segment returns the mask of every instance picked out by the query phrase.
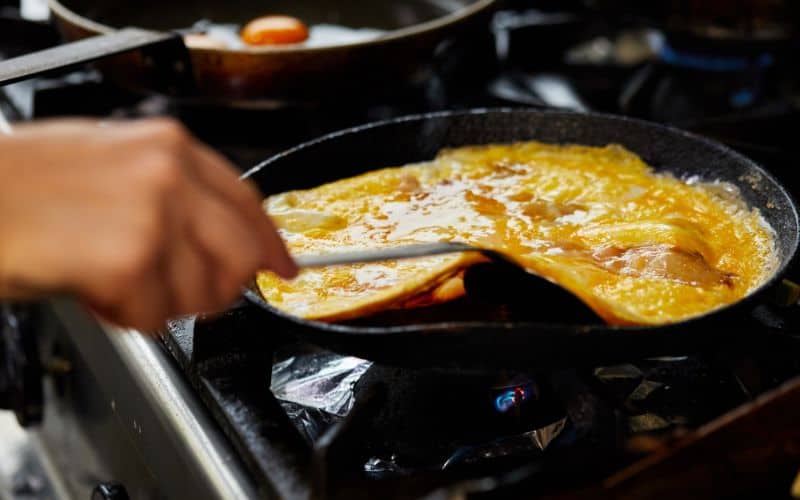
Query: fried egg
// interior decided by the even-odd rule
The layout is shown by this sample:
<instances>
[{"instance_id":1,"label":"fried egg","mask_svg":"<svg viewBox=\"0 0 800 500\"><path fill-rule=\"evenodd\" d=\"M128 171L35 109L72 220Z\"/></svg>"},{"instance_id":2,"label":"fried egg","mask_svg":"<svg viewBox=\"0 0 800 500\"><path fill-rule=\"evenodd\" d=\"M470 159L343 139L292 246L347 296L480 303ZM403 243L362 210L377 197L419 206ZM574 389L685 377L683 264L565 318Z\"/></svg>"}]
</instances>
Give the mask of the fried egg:
<instances>
[{"instance_id":1,"label":"fried egg","mask_svg":"<svg viewBox=\"0 0 800 500\"><path fill-rule=\"evenodd\" d=\"M737 301L766 281L777 267L774 232L756 209L749 209L731 186L716 182L685 181L653 170L636 155L620 146L595 147L527 142L514 144L467 147L442 151L434 161L373 171L311 189L288 192L269 197L264 203L293 254L309 254L386 247L422 242L459 241L502 251L530 270L567 288L610 324L653 325L682 321ZM264 298L276 308L306 319L337 321L360 317L387 309L406 308L451 300L465 293L459 279L464 270L484 257L467 253L389 262L305 270L294 281L283 281L270 272L258 273L257 284Z\"/></svg>"}]
</instances>

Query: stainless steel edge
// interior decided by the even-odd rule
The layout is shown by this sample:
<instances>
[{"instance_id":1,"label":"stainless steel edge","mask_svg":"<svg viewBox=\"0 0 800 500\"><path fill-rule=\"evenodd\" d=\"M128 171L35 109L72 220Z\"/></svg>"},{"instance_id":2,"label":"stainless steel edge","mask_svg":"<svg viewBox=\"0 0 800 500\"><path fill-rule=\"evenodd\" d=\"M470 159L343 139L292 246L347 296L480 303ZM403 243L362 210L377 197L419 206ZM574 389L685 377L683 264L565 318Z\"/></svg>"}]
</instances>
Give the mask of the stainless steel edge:
<instances>
[{"instance_id":1,"label":"stainless steel edge","mask_svg":"<svg viewBox=\"0 0 800 500\"><path fill-rule=\"evenodd\" d=\"M259 496L257 489L238 457L191 387L162 346L152 339L138 332L102 325L80 305L69 299L53 299L49 304L62 323L70 326L70 334L83 358L98 361L90 365L128 439L132 441L166 498L200 498L233 499L254 498Z\"/></svg>"}]
</instances>

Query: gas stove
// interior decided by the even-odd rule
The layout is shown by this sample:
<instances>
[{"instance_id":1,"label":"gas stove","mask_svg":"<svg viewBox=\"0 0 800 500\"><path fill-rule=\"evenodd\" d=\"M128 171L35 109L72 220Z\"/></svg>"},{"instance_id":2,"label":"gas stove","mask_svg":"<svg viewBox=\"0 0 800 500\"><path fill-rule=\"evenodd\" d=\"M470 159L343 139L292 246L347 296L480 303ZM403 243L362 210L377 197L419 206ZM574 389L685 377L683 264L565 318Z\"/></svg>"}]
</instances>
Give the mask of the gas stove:
<instances>
[{"instance_id":1,"label":"gas stove","mask_svg":"<svg viewBox=\"0 0 800 500\"><path fill-rule=\"evenodd\" d=\"M8 365L0 380L4 401L30 429L56 490L76 498L182 498L664 498L678 494L701 498L786 498L800 462L800 435L795 425L800 409L800 308L763 305L740 327L751 333L716 349L665 358L633 359L620 365L477 372L414 370L379 365L298 343L266 314L243 303L218 316L177 319L155 337L104 326L70 300L55 300L34 306L5 308L3 334ZM566 12L534 11L522 8L499 12L485 38L443 50L430 79L419 86L328 102L265 101L232 108L139 94L113 87L88 68L0 90L0 112L10 121L80 114L101 119L172 115L244 169L286 148L331 131L371 121L427 111L498 106L530 106L619 113L665 122L714 137L759 160L794 190L791 135L798 124L796 80L783 50L762 47L729 49L675 40L648 26L608 21L583 9ZM46 25L30 25L38 33L48 33ZM9 44L8 54L23 50Z\"/></svg>"},{"instance_id":2,"label":"gas stove","mask_svg":"<svg viewBox=\"0 0 800 500\"><path fill-rule=\"evenodd\" d=\"M285 337L263 312L244 304L216 318L193 318L172 322L162 338L206 405L217 410L215 417L260 484L267 484L286 497L311 493L313 498L579 498L583 495L658 499L667 494L662 485L650 483L664 463L648 464L641 480L634 471L659 452L670 457L670 444L712 424L730 411L756 412L754 401L798 374L800 339L794 332L800 315L760 308L752 317L753 338L711 351L663 358L639 359L613 366L583 366L567 369L474 373L389 367L318 350ZM686 462L684 471L673 471L674 487L704 498L774 488L774 498L786 498L778 476L734 480L726 477L728 467L749 467L747 460L739 462L727 452L757 453L756 449L741 450L735 442L739 433L767 436L774 431L751 422L746 428L725 429L726 449L702 477L715 485L688 483L696 461ZM787 437L777 433L754 446L765 451ZM631 473L632 477L610 487L607 482ZM693 444L698 453L707 453L700 439ZM796 383L781 389L797 392Z\"/></svg>"}]
</instances>

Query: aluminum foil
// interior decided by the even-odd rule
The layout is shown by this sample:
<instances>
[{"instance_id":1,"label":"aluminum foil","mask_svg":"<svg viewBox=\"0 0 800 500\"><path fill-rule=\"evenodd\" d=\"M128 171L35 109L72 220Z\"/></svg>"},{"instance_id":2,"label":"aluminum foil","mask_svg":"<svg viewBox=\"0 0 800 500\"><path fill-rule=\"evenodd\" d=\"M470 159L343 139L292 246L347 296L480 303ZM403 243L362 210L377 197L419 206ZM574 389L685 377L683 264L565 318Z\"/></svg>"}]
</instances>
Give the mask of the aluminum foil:
<instances>
[{"instance_id":1,"label":"aluminum foil","mask_svg":"<svg viewBox=\"0 0 800 500\"><path fill-rule=\"evenodd\" d=\"M271 390L282 406L290 420L309 443L314 443L319 436L348 413L354 404L354 385L371 365L371 362L352 357L344 357L329 353L316 353L307 355L292 357L278 363L273 364Z\"/></svg>"},{"instance_id":2,"label":"aluminum foil","mask_svg":"<svg viewBox=\"0 0 800 500\"><path fill-rule=\"evenodd\" d=\"M293 424L296 427L307 443L312 444L334 424L342 418L318 409L299 405L288 401L279 401L282 407Z\"/></svg>"},{"instance_id":3,"label":"aluminum foil","mask_svg":"<svg viewBox=\"0 0 800 500\"><path fill-rule=\"evenodd\" d=\"M396 454L394 454L388 457L373 457L368 459L363 466L363 470L371 477L375 478L388 477L413 473L414 469L400 465L399 458Z\"/></svg>"},{"instance_id":4,"label":"aluminum foil","mask_svg":"<svg viewBox=\"0 0 800 500\"><path fill-rule=\"evenodd\" d=\"M308 355L289 358L273 365L271 390L279 401L289 402L323 411L341 417L345 416L354 404L353 387L370 366L371 362L352 357L344 357L329 353L316 353Z\"/></svg>"},{"instance_id":5,"label":"aluminum foil","mask_svg":"<svg viewBox=\"0 0 800 500\"><path fill-rule=\"evenodd\" d=\"M685 416L665 412L662 405L654 409L650 403L651 397L657 393L670 390L669 384L660 378L666 376L668 381L671 372L670 367L679 367L691 361L688 356L665 356L640 361L638 366L631 364L625 364L596 368L593 373L596 378L608 386L615 388L615 392L624 398L624 408L628 414L624 416L624 422L630 434L648 433L667 430L676 426L686 426L689 422ZM667 370L660 373L654 367L660 367ZM649 365L651 369L641 368Z\"/></svg>"},{"instance_id":6,"label":"aluminum foil","mask_svg":"<svg viewBox=\"0 0 800 500\"><path fill-rule=\"evenodd\" d=\"M442 469L450 468L458 464L467 464L481 460L514 455L529 452L533 450L544 451L554 439L560 435L567 423L567 418L563 418L546 426L514 436L501 438L481 445L460 448L443 464Z\"/></svg>"}]
</instances>

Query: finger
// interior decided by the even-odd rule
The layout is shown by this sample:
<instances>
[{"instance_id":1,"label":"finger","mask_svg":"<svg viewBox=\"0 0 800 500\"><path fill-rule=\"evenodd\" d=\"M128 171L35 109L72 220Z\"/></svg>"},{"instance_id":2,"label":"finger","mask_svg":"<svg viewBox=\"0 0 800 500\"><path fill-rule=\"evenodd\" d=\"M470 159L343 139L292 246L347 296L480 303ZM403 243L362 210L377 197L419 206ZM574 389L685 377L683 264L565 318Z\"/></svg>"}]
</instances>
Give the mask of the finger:
<instances>
[{"instance_id":1,"label":"finger","mask_svg":"<svg viewBox=\"0 0 800 500\"><path fill-rule=\"evenodd\" d=\"M204 312L208 312L224 305L219 303L217 292L212 285L211 275L214 271L213 260L206 255L202 247L196 243L190 223L182 217L177 207L173 207L171 214L171 232L174 236L166 249L167 269L172 306L171 315L180 315Z\"/></svg>"},{"instance_id":2,"label":"finger","mask_svg":"<svg viewBox=\"0 0 800 500\"><path fill-rule=\"evenodd\" d=\"M108 321L119 326L139 329L149 333L162 329L170 315L171 301L168 289L165 285L166 278L159 269L142 276L137 282L131 284L129 293L124 300L114 303L88 298L84 299L90 307Z\"/></svg>"},{"instance_id":3,"label":"finger","mask_svg":"<svg viewBox=\"0 0 800 500\"><path fill-rule=\"evenodd\" d=\"M117 319L124 325L129 325L149 332L163 329L173 307L170 295L166 285L167 279L164 266L159 271L148 274L134 290L132 295L122 303L119 309L120 315Z\"/></svg>"},{"instance_id":4,"label":"finger","mask_svg":"<svg viewBox=\"0 0 800 500\"><path fill-rule=\"evenodd\" d=\"M215 310L226 305L220 303L217 289L213 286L212 279L214 273L213 260L204 254L202 247L193 243L194 236L184 229L184 235L177 237L169 251L169 285L172 295L173 309L170 314L179 315L208 312Z\"/></svg>"},{"instance_id":5,"label":"finger","mask_svg":"<svg viewBox=\"0 0 800 500\"><path fill-rule=\"evenodd\" d=\"M287 279L293 278L297 276L299 269L293 258L289 254L285 244L272 220L266 213L262 213L261 217L256 223L260 228L261 239L264 243L267 254L267 268L275 272L280 276Z\"/></svg>"},{"instance_id":6,"label":"finger","mask_svg":"<svg viewBox=\"0 0 800 500\"><path fill-rule=\"evenodd\" d=\"M258 239L262 242L263 248L264 265L284 277L291 278L297 274L297 267L287 250L274 225L264 210L262 203L262 196L250 182L241 181L225 159L212 150L201 144L197 144L192 150L195 161L193 171L199 180L212 192L241 212L247 219L251 225L251 230Z\"/></svg>"},{"instance_id":7,"label":"finger","mask_svg":"<svg viewBox=\"0 0 800 500\"><path fill-rule=\"evenodd\" d=\"M238 296L241 285L253 276L262 264L263 258L262 243L254 234L246 220L237 212L214 196L210 196L206 190L194 187L188 190L185 217L189 222L191 230L196 242L213 261L213 274L219 299L228 302L232 301Z\"/></svg>"}]
</instances>

